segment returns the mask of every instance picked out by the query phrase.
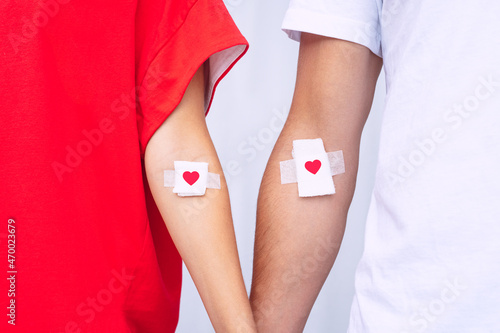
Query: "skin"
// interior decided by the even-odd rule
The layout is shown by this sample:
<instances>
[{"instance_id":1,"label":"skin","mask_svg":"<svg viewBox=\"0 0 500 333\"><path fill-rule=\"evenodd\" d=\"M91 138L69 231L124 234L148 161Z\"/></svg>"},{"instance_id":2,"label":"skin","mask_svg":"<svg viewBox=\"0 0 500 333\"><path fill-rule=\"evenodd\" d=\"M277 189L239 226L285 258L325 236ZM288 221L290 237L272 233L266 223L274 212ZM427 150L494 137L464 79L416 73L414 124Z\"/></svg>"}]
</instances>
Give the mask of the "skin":
<instances>
[{"instance_id":1,"label":"skin","mask_svg":"<svg viewBox=\"0 0 500 333\"><path fill-rule=\"evenodd\" d=\"M259 332L302 332L312 307L332 267L338 253L345 229L347 214L354 192L358 165L360 138L372 104L376 83L383 61L364 46L341 40L303 33L301 39L296 86L289 117L271 155L262 180L258 201L253 280L250 300ZM291 159L292 140L322 138L327 152L343 150L346 169L346 173L333 177L337 194L306 198L298 198L297 184L281 185L279 161Z\"/></svg>"},{"instance_id":2,"label":"skin","mask_svg":"<svg viewBox=\"0 0 500 333\"><path fill-rule=\"evenodd\" d=\"M145 166L147 178L154 198L173 240L193 279L216 332L256 332L255 326L242 275L236 244L227 186L219 160L206 126L204 108L204 78L202 66L193 77L179 105L156 132L148 143L145 154ZM221 175L221 189L207 189L205 196L191 197L180 197L173 193L171 188L163 188L163 170L174 169L174 160L209 162L209 172Z\"/></svg>"}]
</instances>

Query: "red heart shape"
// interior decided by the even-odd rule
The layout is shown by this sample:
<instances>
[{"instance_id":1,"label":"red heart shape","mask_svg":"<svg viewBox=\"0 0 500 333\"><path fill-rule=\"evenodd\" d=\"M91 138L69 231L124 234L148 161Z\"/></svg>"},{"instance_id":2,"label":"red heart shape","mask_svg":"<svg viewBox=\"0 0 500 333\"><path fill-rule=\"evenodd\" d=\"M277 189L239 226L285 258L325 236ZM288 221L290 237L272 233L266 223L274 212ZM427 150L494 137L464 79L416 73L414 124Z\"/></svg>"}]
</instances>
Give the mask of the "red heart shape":
<instances>
[{"instance_id":1,"label":"red heart shape","mask_svg":"<svg viewBox=\"0 0 500 333\"><path fill-rule=\"evenodd\" d=\"M321 161L317 160L313 160L315 161L309 161L305 163L305 166L306 170L307 170L313 174L316 174L321 167Z\"/></svg>"},{"instance_id":2,"label":"red heart shape","mask_svg":"<svg viewBox=\"0 0 500 333\"><path fill-rule=\"evenodd\" d=\"M199 178L199 173L195 171L191 172L186 171L186 172L183 173L183 178L191 187Z\"/></svg>"}]
</instances>

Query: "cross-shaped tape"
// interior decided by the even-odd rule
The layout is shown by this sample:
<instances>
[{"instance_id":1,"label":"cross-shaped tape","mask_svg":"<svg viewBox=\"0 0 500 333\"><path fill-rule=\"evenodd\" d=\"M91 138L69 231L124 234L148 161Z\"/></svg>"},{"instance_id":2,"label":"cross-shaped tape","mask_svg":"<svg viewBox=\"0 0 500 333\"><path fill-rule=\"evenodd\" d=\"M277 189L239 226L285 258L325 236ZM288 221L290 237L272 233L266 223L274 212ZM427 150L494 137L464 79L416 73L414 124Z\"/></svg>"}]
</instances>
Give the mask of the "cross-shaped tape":
<instances>
[{"instance_id":1,"label":"cross-shaped tape","mask_svg":"<svg viewBox=\"0 0 500 333\"><path fill-rule=\"evenodd\" d=\"M305 197L327 195L335 193L335 187L333 181L332 176L344 173L345 167L342 150L338 151L326 153L324 147L322 139L309 140L293 140L293 146L292 155L294 159L280 162L281 184L298 183L299 197Z\"/></svg>"},{"instance_id":2,"label":"cross-shaped tape","mask_svg":"<svg viewBox=\"0 0 500 333\"><path fill-rule=\"evenodd\" d=\"M220 177L218 174L208 173L208 163L202 162L174 161L175 170L164 170L164 187L173 187L173 193L177 193L180 197L191 196L201 196L205 194L207 188L220 189Z\"/></svg>"}]
</instances>

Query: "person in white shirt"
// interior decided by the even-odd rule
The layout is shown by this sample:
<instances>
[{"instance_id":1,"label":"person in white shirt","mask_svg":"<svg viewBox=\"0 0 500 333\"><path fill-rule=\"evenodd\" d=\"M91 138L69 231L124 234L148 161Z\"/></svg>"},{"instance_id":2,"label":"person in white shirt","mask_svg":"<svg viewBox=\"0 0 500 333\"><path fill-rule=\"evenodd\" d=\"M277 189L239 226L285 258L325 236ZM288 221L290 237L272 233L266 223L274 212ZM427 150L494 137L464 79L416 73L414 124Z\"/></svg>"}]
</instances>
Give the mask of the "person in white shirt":
<instances>
[{"instance_id":1,"label":"person in white shirt","mask_svg":"<svg viewBox=\"0 0 500 333\"><path fill-rule=\"evenodd\" d=\"M358 266L355 279L355 294L351 309L349 333L492 333L500 330L500 2L495 0L461 1L402 0L292 0L282 28L300 44L296 88L288 119L271 156L262 181L258 204L253 283L250 299L260 332L301 332L317 296L335 260L344 232L347 214L355 186L361 133L370 109L377 79L383 64L387 89L375 184L367 220L364 254ZM292 140L322 138L327 152L343 150L346 172L333 177L336 194L308 198L298 197L296 184L280 184L280 162L291 158Z\"/></svg>"}]
</instances>

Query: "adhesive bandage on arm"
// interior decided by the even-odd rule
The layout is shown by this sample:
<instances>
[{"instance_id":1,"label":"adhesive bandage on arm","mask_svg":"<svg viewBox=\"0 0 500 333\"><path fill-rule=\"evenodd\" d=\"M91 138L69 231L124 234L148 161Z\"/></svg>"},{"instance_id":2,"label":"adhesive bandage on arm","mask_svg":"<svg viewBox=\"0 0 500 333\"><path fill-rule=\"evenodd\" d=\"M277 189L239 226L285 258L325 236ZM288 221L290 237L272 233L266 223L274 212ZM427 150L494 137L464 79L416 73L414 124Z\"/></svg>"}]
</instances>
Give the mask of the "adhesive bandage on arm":
<instances>
[{"instance_id":1,"label":"adhesive bandage on arm","mask_svg":"<svg viewBox=\"0 0 500 333\"><path fill-rule=\"evenodd\" d=\"M208 172L208 163L202 162L174 161L174 166L175 170L164 170L164 187L173 187L173 193L175 193L182 197L193 196L203 196L205 193L207 188L217 189L221 189L220 180L220 175Z\"/></svg>"},{"instance_id":2,"label":"adhesive bandage on arm","mask_svg":"<svg viewBox=\"0 0 500 333\"><path fill-rule=\"evenodd\" d=\"M344 173L345 169L343 155L342 151L338 151L326 153L322 139L313 139L311 140L293 140L293 146L292 155L294 159L280 162L281 180L281 184L298 183L298 187L299 197L306 197L326 195L330 195L335 193L335 187L333 181L332 176Z\"/></svg>"}]
</instances>

